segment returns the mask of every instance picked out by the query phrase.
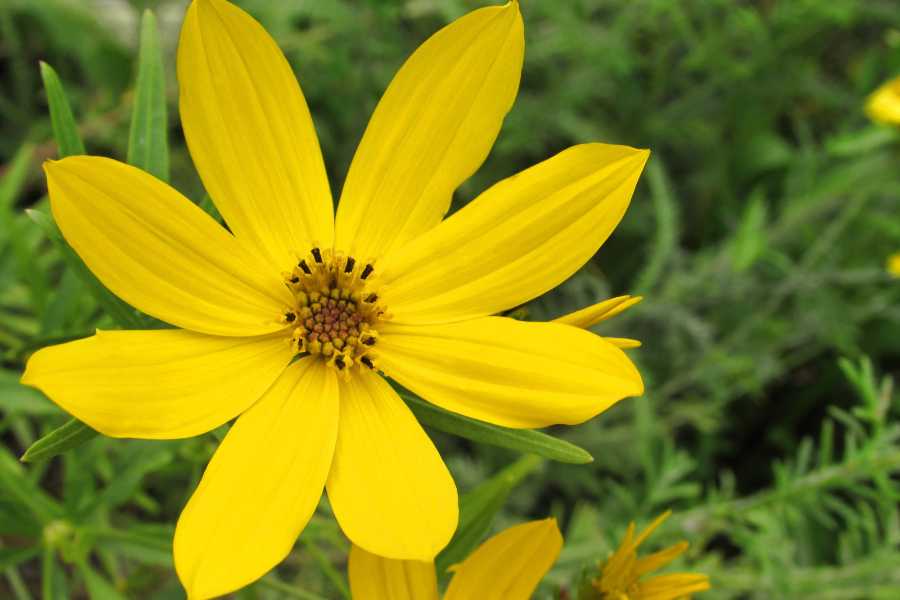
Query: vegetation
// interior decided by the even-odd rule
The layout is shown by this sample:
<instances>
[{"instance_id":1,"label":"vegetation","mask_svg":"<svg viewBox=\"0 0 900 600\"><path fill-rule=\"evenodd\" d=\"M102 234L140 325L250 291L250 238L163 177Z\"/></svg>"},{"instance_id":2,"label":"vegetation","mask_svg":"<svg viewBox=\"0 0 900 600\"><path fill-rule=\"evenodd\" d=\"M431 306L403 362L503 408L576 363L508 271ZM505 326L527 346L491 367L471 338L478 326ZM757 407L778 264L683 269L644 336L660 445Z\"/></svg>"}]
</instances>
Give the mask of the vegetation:
<instances>
[{"instance_id":1,"label":"vegetation","mask_svg":"<svg viewBox=\"0 0 900 600\"><path fill-rule=\"evenodd\" d=\"M522 89L489 160L455 195L456 208L492 183L578 142L603 141L650 148L654 153L623 223L597 256L565 285L520 309L522 318L546 320L616 294L642 294L644 302L596 328L605 335L642 339L643 347L631 351L648 384L645 397L624 401L584 426L547 430L551 437L508 439L410 401L445 457L464 496L460 534L437 562L442 570L494 531L529 518L557 516L567 544L536 597L568 598L617 544L630 520L645 524L669 507L675 512L650 543L661 546L683 537L693 545L677 567L709 574L714 588L702 598L900 598L900 422L890 374L900 367L900 285L885 272L884 259L900 247L900 132L869 123L861 110L867 93L900 69L900 13L891 1L670 2L666 0L523 2L527 41ZM71 423L35 448L34 443L69 419L38 392L17 383L28 354L46 345L89 335L97 328L158 326L103 290L65 244L49 216L41 161L84 151L128 160L164 178L210 211L178 124L174 54L184 1L8 0L0 4L0 484L0 598L30 599L183 598L170 561L174 522L224 431L179 441L111 440ZM323 2L238 2L260 20L284 49L302 84L320 135L333 189L339 189L368 117L397 67L420 42L449 20L483 3L468 0L331 0ZM346 598L346 543L324 502L287 562L237 598Z\"/></svg>"}]
</instances>

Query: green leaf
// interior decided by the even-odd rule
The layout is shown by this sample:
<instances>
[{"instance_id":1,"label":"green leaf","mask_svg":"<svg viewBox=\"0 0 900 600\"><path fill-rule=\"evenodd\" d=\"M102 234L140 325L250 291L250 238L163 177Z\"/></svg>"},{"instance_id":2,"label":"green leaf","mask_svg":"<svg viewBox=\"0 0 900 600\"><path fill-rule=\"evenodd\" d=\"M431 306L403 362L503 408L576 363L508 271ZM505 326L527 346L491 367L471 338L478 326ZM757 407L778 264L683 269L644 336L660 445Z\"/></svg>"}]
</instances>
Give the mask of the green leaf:
<instances>
[{"instance_id":1,"label":"green leaf","mask_svg":"<svg viewBox=\"0 0 900 600\"><path fill-rule=\"evenodd\" d=\"M26 143L19 148L8 165L0 180L0 224L7 226L8 215L15 202L16 197L20 192L25 182L34 153L34 145Z\"/></svg>"},{"instance_id":2,"label":"green leaf","mask_svg":"<svg viewBox=\"0 0 900 600\"><path fill-rule=\"evenodd\" d=\"M26 209L28 216L43 229L45 233L58 248L67 266L75 272L101 307L119 326L129 329L143 329L149 326L146 320L134 309L109 291L93 274L63 238L53 219L47 214L35 209Z\"/></svg>"},{"instance_id":3,"label":"green leaf","mask_svg":"<svg viewBox=\"0 0 900 600\"><path fill-rule=\"evenodd\" d=\"M28 448L21 458L22 462L33 462L54 456L80 445L98 435L96 431L76 419L71 419L66 423L38 440Z\"/></svg>"},{"instance_id":4,"label":"green leaf","mask_svg":"<svg viewBox=\"0 0 900 600\"><path fill-rule=\"evenodd\" d=\"M585 464L593 461L593 457L585 450L571 443L534 430L505 428L452 413L430 404L419 398L406 392L400 392L401 396L421 423L426 426L480 443L501 447L520 452L534 454L554 461L575 464Z\"/></svg>"},{"instance_id":5,"label":"green leaf","mask_svg":"<svg viewBox=\"0 0 900 600\"><path fill-rule=\"evenodd\" d=\"M36 546L21 548L0 548L0 571L4 571L9 568L15 567L21 563L31 559L39 553L40 548Z\"/></svg>"},{"instance_id":6,"label":"green leaf","mask_svg":"<svg viewBox=\"0 0 900 600\"><path fill-rule=\"evenodd\" d=\"M731 256L733 268L738 273L745 271L755 263L764 253L768 247L767 228L767 209L764 193L761 188L756 188L750 197L740 223L731 243Z\"/></svg>"},{"instance_id":7,"label":"green leaf","mask_svg":"<svg viewBox=\"0 0 900 600\"><path fill-rule=\"evenodd\" d=\"M81 139L67 98L63 87L55 71L47 64L41 61L40 66L41 74L47 96L53 132L57 143L60 158L75 155L85 154L85 149Z\"/></svg>"},{"instance_id":8,"label":"green leaf","mask_svg":"<svg viewBox=\"0 0 900 600\"><path fill-rule=\"evenodd\" d=\"M83 578L90 600L124 600L124 597L116 589L113 584L109 582L92 568L86 561L79 564L79 570Z\"/></svg>"},{"instance_id":9,"label":"green leaf","mask_svg":"<svg viewBox=\"0 0 900 600\"><path fill-rule=\"evenodd\" d=\"M138 70L130 132L127 159L128 163L144 170L164 181L169 180L169 157L167 137L167 114L163 63L155 17L150 10L144 10L142 21L138 62Z\"/></svg>"},{"instance_id":10,"label":"green leaf","mask_svg":"<svg viewBox=\"0 0 900 600\"><path fill-rule=\"evenodd\" d=\"M526 455L490 479L486 480L461 497L458 529L450 543L437 557L435 563L438 574L444 573L447 568L465 559L483 540L489 531L495 516L505 503L512 490L528 475L541 466L543 462L538 456Z\"/></svg>"}]
</instances>

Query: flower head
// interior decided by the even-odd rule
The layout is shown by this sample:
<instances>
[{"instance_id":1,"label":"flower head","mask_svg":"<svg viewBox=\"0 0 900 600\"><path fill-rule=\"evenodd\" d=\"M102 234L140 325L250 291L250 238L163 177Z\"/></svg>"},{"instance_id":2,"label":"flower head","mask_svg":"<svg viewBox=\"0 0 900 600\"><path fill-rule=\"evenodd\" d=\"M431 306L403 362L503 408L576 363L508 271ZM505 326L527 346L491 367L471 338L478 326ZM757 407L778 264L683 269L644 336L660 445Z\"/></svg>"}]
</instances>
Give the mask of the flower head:
<instances>
[{"instance_id":1,"label":"flower head","mask_svg":"<svg viewBox=\"0 0 900 600\"><path fill-rule=\"evenodd\" d=\"M528 600L540 581L556 561L562 547L563 541L555 520L551 518L513 526L492 537L478 547L461 563L450 568L454 573L442 600ZM356 600L439 600L435 567L431 562L393 560L372 554L354 545L350 553L348 570L352 596Z\"/></svg>"},{"instance_id":2,"label":"flower head","mask_svg":"<svg viewBox=\"0 0 900 600\"><path fill-rule=\"evenodd\" d=\"M178 521L174 543L175 567L192 600L223 594L256 580L287 555L316 508L324 487L340 527L359 548L395 559L430 561L451 537L458 521L457 488L434 446L386 377L447 410L512 428L582 423L625 397L642 394L641 375L617 344L565 323L531 323L491 316L533 299L566 279L596 252L622 218L649 152L605 144L580 144L493 186L445 220L453 191L482 164L517 93L524 50L523 25L517 2L475 10L434 34L405 62L376 107L351 165L336 214L310 112L285 57L258 22L226 0L195 0L187 10L178 50L179 108L187 145L205 187L227 224L227 230L170 186L137 169L107 158L79 156L45 164L52 212L67 241L104 285L131 305L177 328L147 331L102 331L89 338L43 349L30 358L23 379L96 430L113 437L178 438L202 434L237 417Z\"/></svg>"},{"instance_id":3,"label":"flower head","mask_svg":"<svg viewBox=\"0 0 900 600\"><path fill-rule=\"evenodd\" d=\"M637 549L672 512L668 511L661 515L635 537L635 523L630 523L625 536L618 548L600 567L600 575L592 581L592 587L599 595L598 600L671 600L690 597L690 594L710 589L708 577L700 574L680 573L661 575L645 578L645 576L665 566L687 550L688 544L685 540L653 554L638 558Z\"/></svg>"},{"instance_id":4,"label":"flower head","mask_svg":"<svg viewBox=\"0 0 900 600\"><path fill-rule=\"evenodd\" d=\"M866 102L865 110L870 119L879 123L891 125L900 125L900 75L884 83L869 96Z\"/></svg>"}]
</instances>

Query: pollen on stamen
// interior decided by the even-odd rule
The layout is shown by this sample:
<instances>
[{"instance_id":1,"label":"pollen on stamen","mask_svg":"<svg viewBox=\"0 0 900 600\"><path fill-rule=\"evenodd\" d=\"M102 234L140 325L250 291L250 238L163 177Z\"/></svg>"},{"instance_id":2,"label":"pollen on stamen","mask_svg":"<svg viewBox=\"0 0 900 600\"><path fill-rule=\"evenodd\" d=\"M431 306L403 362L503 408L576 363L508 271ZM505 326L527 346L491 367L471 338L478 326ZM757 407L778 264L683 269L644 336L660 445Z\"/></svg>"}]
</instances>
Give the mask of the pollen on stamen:
<instances>
[{"instance_id":1,"label":"pollen on stamen","mask_svg":"<svg viewBox=\"0 0 900 600\"><path fill-rule=\"evenodd\" d=\"M328 366L347 377L355 366L377 369L371 353L377 343L379 323L389 318L386 308L379 303L380 297L375 289L377 279L373 263L359 261L354 258L316 247L311 249L306 256L300 258L292 270L284 274L285 283L294 296L295 306L285 310L280 320L283 324L291 326L291 343L297 355L320 356Z\"/></svg>"}]
</instances>

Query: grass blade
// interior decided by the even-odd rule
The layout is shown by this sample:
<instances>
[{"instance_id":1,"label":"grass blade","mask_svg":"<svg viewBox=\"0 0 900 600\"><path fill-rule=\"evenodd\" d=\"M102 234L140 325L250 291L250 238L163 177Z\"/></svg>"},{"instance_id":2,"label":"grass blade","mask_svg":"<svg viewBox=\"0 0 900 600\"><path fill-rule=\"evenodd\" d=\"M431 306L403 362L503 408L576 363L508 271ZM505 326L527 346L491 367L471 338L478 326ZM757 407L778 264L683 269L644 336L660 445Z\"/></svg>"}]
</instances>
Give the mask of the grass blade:
<instances>
[{"instance_id":1,"label":"grass blade","mask_svg":"<svg viewBox=\"0 0 900 600\"><path fill-rule=\"evenodd\" d=\"M21 458L22 462L34 462L55 456L82 444L98 435L96 431L76 419L72 419L38 440L28 448Z\"/></svg>"},{"instance_id":2,"label":"grass blade","mask_svg":"<svg viewBox=\"0 0 900 600\"><path fill-rule=\"evenodd\" d=\"M58 146L58 153L60 158L68 156L85 154L85 149L77 128L70 106L62 85L56 73L47 63L41 62L40 66L41 74L47 96L53 132Z\"/></svg>"},{"instance_id":3,"label":"grass blade","mask_svg":"<svg viewBox=\"0 0 900 600\"><path fill-rule=\"evenodd\" d=\"M585 450L573 444L538 431L523 429L512 429L498 426L446 411L408 393L401 392L401 396L421 423L432 428L477 442L526 453L534 454L554 461L575 464L585 464L593 461L593 457Z\"/></svg>"},{"instance_id":4,"label":"grass blade","mask_svg":"<svg viewBox=\"0 0 900 600\"><path fill-rule=\"evenodd\" d=\"M138 64L138 70L130 132L127 159L128 163L140 168L164 181L169 180L169 158L167 134L167 115L163 63L155 17L150 10L145 10L142 18Z\"/></svg>"}]
</instances>

